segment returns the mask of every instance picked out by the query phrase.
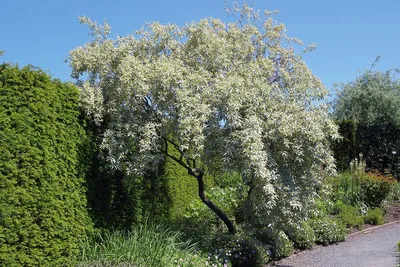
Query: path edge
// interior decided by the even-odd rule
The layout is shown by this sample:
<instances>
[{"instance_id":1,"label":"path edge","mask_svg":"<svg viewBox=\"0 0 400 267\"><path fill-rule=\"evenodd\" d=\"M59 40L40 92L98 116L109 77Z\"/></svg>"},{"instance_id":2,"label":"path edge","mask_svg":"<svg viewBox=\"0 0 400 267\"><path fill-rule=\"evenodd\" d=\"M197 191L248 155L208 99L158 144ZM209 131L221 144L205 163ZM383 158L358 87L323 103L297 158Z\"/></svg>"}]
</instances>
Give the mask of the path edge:
<instances>
[{"instance_id":1,"label":"path edge","mask_svg":"<svg viewBox=\"0 0 400 267\"><path fill-rule=\"evenodd\" d=\"M371 231L387 226L395 224L400 223L400 220L396 220L396 221L391 222L376 226L375 226L352 233L346 236L346 238L344 242L346 242L349 237L364 233L370 231ZM300 256L298 255L308 251L313 250L318 247L325 247L322 245L316 245L311 249L301 250L296 253L296 252L291 255L290 256L283 259L281 259L277 261L272 261L266 264L267 267L271 266L272 267L277 265L275 264L278 264L283 260L291 257ZM333 244L329 244L328 246L335 245Z\"/></svg>"},{"instance_id":2,"label":"path edge","mask_svg":"<svg viewBox=\"0 0 400 267\"><path fill-rule=\"evenodd\" d=\"M396 221L391 222L376 226L375 226L368 228L352 233L346 236L349 237L360 234L370 231L371 231L387 226L398 223L400 223L400 220L396 220Z\"/></svg>"}]
</instances>

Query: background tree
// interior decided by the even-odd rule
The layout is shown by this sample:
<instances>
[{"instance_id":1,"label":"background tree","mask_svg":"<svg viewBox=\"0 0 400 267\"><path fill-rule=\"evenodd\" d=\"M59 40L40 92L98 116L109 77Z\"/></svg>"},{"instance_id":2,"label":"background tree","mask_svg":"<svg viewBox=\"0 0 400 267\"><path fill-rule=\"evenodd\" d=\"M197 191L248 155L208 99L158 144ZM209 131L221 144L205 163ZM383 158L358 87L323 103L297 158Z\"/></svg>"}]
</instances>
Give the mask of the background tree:
<instances>
[{"instance_id":1,"label":"background tree","mask_svg":"<svg viewBox=\"0 0 400 267\"><path fill-rule=\"evenodd\" d=\"M337 134L337 127L328 117L326 106L315 104L325 97L327 92L318 78L313 75L292 45L302 43L297 39L286 36L284 24L276 24L268 11L263 18L245 3L242 7L234 6L227 11L237 19L232 23L225 24L218 19L204 19L181 28L175 25L148 24L134 35L113 40L109 37L110 29L108 25L98 26L87 18L81 18L81 22L89 26L94 40L83 47L79 47L70 52L70 64L73 70L72 75L81 87L82 102L88 113L92 114L99 124L106 117L110 122L105 132L102 145L108 152L108 162L112 167L128 173L142 173L157 166L167 156L187 170L188 174L196 178L200 199L223 220L231 233L235 231L232 221L204 193L204 173L211 170L215 158L220 158L225 171L238 171L250 186L249 209L255 222L264 224L273 217L270 212L284 214L288 219L293 212L300 210L311 200L318 182L322 177L322 164L328 172L334 168L327 138ZM174 147L179 155L169 154L169 147ZM304 52L313 49L309 46Z\"/></svg>"},{"instance_id":2,"label":"background tree","mask_svg":"<svg viewBox=\"0 0 400 267\"><path fill-rule=\"evenodd\" d=\"M353 120L356 124L356 153L362 153L366 159L367 167L376 168L382 171L385 169L393 170L397 169L392 164L396 158L392 151L400 152L398 149L400 145L399 137L400 135L400 84L398 79L396 78L397 70L391 70L384 72L377 72L369 70L357 77L355 81L345 84L339 84L337 88L339 92L334 111L334 116L339 120Z\"/></svg>"}]
</instances>

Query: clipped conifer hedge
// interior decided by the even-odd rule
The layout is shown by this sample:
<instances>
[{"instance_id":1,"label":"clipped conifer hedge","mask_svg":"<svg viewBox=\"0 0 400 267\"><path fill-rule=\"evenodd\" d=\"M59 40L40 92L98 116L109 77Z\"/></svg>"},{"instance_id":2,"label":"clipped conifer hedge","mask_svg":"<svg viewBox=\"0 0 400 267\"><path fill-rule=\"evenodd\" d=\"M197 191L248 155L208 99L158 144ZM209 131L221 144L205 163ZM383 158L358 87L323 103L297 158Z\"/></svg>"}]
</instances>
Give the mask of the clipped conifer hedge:
<instances>
[{"instance_id":1,"label":"clipped conifer hedge","mask_svg":"<svg viewBox=\"0 0 400 267\"><path fill-rule=\"evenodd\" d=\"M86 200L84 186L83 169L79 159L82 142L86 140L85 133L79 123L78 90L72 85L51 79L46 73L30 66L21 69L17 66L2 64L0 68L0 266L72 266L79 251L80 242L92 227L86 209Z\"/></svg>"},{"instance_id":2,"label":"clipped conifer hedge","mask_svg":"<svg viewBox=\"0 0 400 267\"><path fill-rule=\"evenodd\" d=\"M332 141L332 148L336 162L336 166L339 171L344 171L349 170L350 166L350 162L357 157L356 144L356 138L357 126L355 122L350 120L344 120L337 123L339 127L339 133L342 137L342 139Z\"/></svg>"}]
</instances>

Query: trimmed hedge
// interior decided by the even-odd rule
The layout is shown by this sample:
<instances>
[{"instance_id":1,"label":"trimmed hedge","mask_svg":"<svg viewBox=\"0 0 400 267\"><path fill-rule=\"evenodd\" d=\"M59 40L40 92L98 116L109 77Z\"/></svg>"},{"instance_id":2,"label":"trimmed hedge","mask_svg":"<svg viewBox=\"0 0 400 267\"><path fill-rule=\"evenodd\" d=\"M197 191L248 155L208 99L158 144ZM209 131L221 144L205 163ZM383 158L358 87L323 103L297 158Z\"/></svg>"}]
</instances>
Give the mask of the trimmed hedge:
<instances>
[{"instance_id":1,"label":"trimmed hedge","mask_svg":"<svg viewBox=\"0 0 400 267\"><path fill-rule=\"evenodd\" d=\"M342 138L342 139L333 141L332 147L336 161L336 166L339 171L349 170L350 163L356 156L356 136L357 128L355 122L350 120L345 120L337 123L339 127L338 131Z\"/></svg>"},{"instance_id":2,"label":"trimmed hedge","mask_svg":"<svg viewBox=\"0 0 400 267\"><path fill-rule=\"evenodd\" d=\"M16 66L3 64L0 68L0 241L0 266L60 266L73 264L79 251L80 240L85 238L92 225L86 211L86 203L83 174L83 167L80 163L82 142L86 140L85 133L79 123L78 90L72 85L53 80L44 72L30 66L20 69Z\"/></svg>"},{"instance_id":3,"label":"trimmed hedge","mask_svg":"<svg viewBox=\"0 0 400 267\"><path fill-rule=\"evenodd\" d=\"M198 186L196 178L189 175L187 170L174 161L167 157L165 163L165 174L164 174L167 184L167 195L170 197L171 205L169 208L169 217L174 221L180 219L189 207L190 203L195 199L198 199ZM175 156L179 157L179 152L174 149L175 148L170 148L169 154L170 153Z\"/></svg>"}]
</instances>

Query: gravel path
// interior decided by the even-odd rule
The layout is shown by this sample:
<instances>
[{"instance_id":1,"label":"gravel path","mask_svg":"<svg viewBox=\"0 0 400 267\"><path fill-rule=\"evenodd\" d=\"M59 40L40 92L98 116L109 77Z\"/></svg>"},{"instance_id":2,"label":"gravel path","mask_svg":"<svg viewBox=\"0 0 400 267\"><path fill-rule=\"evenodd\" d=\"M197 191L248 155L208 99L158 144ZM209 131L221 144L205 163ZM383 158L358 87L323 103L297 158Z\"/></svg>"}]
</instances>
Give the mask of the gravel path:
<instances>
[{"instance_id":1,"label":"gravel path","mask_svg":"<svg viewBox=\"0 0 400 267\"><path fill-rule=\"evenodd\" d=\"M397 250L396 244L400 239L400 223L396 223L351 236L344 242L338 244L325 247L319 246L309 251L304 251L278 262L273 266L286 267L372 267L394 267L400 263L400 256Z\"/></svg>"}]
</instances>

